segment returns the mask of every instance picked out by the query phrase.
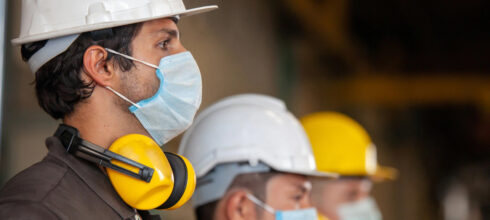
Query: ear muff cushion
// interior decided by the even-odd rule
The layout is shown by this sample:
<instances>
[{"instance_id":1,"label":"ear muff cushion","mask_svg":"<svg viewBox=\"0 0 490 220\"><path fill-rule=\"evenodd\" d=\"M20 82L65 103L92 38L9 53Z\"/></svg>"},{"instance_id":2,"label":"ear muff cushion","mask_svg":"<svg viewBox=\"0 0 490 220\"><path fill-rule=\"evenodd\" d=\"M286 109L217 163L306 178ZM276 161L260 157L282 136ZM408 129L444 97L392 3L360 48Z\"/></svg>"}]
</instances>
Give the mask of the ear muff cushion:
<instances>
[{"instance_id":1,"label":"ear muff cushion","mask_svg":"<svg viewBox=\"0 0 490 220\"><path fill-rule=\"evenodd\" d=\"M167 200L160 206L156 209L167 209L172 207L180 200L186 189L187 185L188 174L187 167L183 159L177 155L169 152L164 152L172 169L174 177L174 186L172 192Z\"/></svg>"}]
</instances>

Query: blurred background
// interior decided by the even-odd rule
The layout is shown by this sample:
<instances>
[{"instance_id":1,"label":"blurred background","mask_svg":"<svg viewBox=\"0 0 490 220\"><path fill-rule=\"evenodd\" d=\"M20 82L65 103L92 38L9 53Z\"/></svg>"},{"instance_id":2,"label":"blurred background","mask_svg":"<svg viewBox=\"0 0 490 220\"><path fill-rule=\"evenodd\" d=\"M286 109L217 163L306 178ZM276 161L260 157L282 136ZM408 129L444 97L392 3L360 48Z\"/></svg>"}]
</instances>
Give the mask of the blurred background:
<instances>
[{"instance_id":1,"label":"blurred background","mask_svg":"<svg viewBox=\"0 0 490 220\"><path fill-rule=\"evenodd\" d=\"M183 43L194 55L203 73L204 92L202 109L220 99L237 93L263 93L283 99L294 114L299 117L317 111L332 110L346 113L358 121L367 129L378 148L378 158L381 164L396 167L401 174L396 181L375 184L374 194L386 220L490 220L490 1L482 0L294 0L186 0L187 8L216 3L221 9L206 14L183 18L179 24ZM18 35L20 22L20 0L2 0L0 6L2 21L0 28L6 34L0 38L4 53L0 55L3 66L2 109L0 157L0 187L12 176L41 159L47 151L43 144L46 137L53 134L59 122L52 119L38 107L32 83L34 79L26 64L20 59L20 49L12 46L9 41ZM165 219L194 219L189 203L182 209L161 213ZM167 150L176 152L180 137L165 146Z\"/></svg>"}]
</instances>

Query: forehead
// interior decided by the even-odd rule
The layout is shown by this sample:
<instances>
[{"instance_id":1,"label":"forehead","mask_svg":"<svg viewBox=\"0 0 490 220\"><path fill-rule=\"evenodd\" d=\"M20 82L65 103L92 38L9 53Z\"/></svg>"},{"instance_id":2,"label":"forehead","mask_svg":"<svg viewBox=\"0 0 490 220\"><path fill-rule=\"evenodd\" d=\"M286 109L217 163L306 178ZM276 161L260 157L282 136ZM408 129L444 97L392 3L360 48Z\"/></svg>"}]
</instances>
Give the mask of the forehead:
<instances>
[{"instance_id":1,"label":"forehead","mask_svg":"<svg viewBox=\"0 0 490 220\"><path fill-rule=\"evenodd\" d=\"M267 193L281 193L300 190L302 191L304 190L308 190L312 187L310 183L305 176L293 174L280 174L271 178L267 183Z\"/></svg>"},{"instance_id":2,"label":"forehead","mask_svg":"<svg viewBox=\"0 0 490 220\"><path fill-rule=\"evenodd\" d=\"M369 179L354 179L348 178L350 179L339 178L341 179L331 180L325 179L321 180L317 180L313 181L313 186L316 187L323 187L324 190L340 192L343 191L350 191L354 190L359 191L370 191L372 183Z\"/></svg>"},{"instance_id":3,"label":"forehead","mask_svg":"<svg viewBox=\"0 0 490 220\"><path fill-rule=\"evenodd\" d=\"M176 24L172 18L160 18L162 19L158 19L144 22L142 26L139 34L148 35L148 34L152 35L157 34L165 30L173 30L178 32L178 28Z\"/></svg>"}]
</instances>

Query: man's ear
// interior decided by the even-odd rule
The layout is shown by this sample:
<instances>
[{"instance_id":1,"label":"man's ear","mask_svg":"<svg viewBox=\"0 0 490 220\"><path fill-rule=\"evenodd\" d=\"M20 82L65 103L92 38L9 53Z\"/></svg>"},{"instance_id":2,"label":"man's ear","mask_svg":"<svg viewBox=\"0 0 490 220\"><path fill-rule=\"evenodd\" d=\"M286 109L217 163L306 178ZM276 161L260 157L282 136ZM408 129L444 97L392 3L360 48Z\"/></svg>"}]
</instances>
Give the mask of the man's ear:
<instances>
[{"instance_id":1,"label":"man's ear","mask_svg":"<svg viewBox=\"0 0 490 220\"><path fill-rule=\"evenodd\" d=\"M228 198L225 206L225 210L227 219L232 220L245 220L256 219L256 215L255 204L248 199L246 195L246 191L242 190L238 190L231 193Z\"/></svg>"},{"instance_id":2,"label":"man's ear","mask_svg":"<svg viewBox=\"0 0 490 220\"><path fill-rule=\"evenodd\" d=\"M107 61L108 53L104 48L98 45L91 45L85 52L83 58L83 72L89 77L97 84L101 86L111 86L111 82L115 76L115 71L112 64Z\"/></svg>"}]
</instances>

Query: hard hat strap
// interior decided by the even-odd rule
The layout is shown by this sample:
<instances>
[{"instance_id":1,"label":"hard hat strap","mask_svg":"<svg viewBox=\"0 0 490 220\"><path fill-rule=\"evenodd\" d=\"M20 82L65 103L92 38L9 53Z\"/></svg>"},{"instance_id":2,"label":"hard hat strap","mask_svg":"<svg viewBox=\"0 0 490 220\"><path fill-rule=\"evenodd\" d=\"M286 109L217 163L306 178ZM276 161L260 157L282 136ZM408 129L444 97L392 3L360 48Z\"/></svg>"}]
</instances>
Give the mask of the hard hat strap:
<instances>
[{"instance_id":1,"label":"hard hat strap","mask_svg":"<svg viewBox=\"0 0 490 220\"><path fill-rule=\"evenodd\" d=\"M31 43L23 44L21 46L21 52L23 59L28 60L37 52L45 46L48 40L42 40L44 41L39 41Z\"/></svg>"},{"instance_id":2,"label":"hard hat strap","mask_svg":"<svg viewBox=\"0 0 490 220\"><path fill-rule=\"evenodd\" d=\"M31 52L30 57L28 60L28 63L33 73L35 73L45 64L60 54L67 50L70 46L79 36L79 33L74 35L70 35L48 40L48 41L34 52ZM26 49L28 48L23 48Z\"/></svg>"}]
</instances>

